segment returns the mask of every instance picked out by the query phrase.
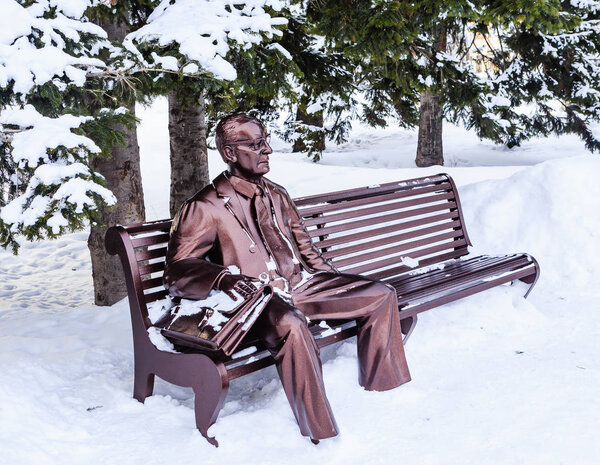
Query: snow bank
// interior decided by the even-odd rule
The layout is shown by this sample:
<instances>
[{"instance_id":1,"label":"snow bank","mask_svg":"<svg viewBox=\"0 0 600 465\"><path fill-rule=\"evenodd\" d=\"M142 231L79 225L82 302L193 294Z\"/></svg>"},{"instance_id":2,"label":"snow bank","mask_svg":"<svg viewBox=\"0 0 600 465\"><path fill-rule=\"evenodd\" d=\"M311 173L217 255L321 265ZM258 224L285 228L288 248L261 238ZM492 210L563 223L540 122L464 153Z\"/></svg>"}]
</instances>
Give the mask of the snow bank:
<instances>
[{"instance_id":1,"label":"snow bank","mask_svg":"<svg viewBox=\"0 0 600 465\"><path fill-rule=\"evenodd\" d=\"M597 179L600 168L600 158L592 155L583 156L546 162L516 173L507 179L480 182L460 189L467 229L474 246L473 253L486 253L528 252L538 259L542 272L539 284L556 287L568 287L582 289L600 286L600 184Z\"/></svg>"}]
</instances>

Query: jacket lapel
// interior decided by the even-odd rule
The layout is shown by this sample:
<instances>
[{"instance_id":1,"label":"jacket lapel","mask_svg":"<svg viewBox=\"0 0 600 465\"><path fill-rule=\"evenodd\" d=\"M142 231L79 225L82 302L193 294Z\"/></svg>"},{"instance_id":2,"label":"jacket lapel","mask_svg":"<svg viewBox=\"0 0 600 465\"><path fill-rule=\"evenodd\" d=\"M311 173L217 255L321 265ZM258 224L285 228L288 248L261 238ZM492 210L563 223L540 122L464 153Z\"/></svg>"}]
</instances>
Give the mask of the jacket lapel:
<instances>
[{"instance_id":1,"label":"jacket lapel","mask_svg":"<svg viewBox=\"0 0 600 465\"><path fill-rule=\"evenodd\" d=\"M249 227L248 219L240 203L239 198L237 193L226 177L225 173L221 173L213 182L218 197L222 198L225 204L229 205L229 211L232 212L240 224L248 231Z\"/></svg>"}]
</instances>

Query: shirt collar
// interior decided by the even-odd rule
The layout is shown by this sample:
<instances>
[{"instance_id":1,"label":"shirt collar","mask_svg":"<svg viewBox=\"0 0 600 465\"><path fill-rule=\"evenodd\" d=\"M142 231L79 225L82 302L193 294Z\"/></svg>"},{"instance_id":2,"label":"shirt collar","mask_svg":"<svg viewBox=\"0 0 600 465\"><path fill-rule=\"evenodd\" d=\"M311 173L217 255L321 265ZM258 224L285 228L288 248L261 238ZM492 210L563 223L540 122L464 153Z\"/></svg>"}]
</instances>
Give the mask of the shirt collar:
<instances>
[{"instance_id":1,"label":"shirt collar","mask_svg":"<svg viewBox=\"0 0 600 465\"><path fill-rule=\"evenodd\" d=\"M231 174L227 172L227 177L229 181L233 187L235 191L243 195L248 198L253 198L255 194L256 184ZM263 186L260 182L258 185Z\"/></svg>"}]
</instances>

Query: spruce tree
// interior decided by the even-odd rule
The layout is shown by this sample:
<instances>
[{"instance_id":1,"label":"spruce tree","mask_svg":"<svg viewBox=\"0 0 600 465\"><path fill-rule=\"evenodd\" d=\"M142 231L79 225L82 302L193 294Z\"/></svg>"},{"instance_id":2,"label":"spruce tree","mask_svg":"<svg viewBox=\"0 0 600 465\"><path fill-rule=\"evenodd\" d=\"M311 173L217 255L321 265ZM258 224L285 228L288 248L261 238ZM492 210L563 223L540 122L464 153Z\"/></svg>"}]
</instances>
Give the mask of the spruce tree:
<instances>
[{"instance_id":1,"label":"spruce tree","mask_svg":"<svg viewBox=\"0 0 600 465\"><path fill-rule=\"evenodd\" d=\"M477 101L477 106L465 115L458 112L454 117L461 118L470 126L474 127L482 137L487 137L512 147L531 137L542 135L572 133L579 135L591 152L600 149L600 140L592 132L589 124L600 119L600 1L555 2L496 3L488 5L477 28L485 40L485 50L475 50L474 54L485 70L485 81L490 92Z\"/></svg>"},{"instance_id":2,"label":"spruce tree","mask_svg":"<svg viewBox=\"0 0 600 465\"><path fill-rule=\"evenodd\" d=\"M85 0L65 2L39 2L8 0L4 5L1 28L3 53L0 57L0 110L2 162L0 172L0 245L11 248L16 253L21 241L56 237L64 232L80 229L96 217L98 209L115 204L116 198L105 186L105 179L92 165L93 157L108 154L113 146L124 142L124 136L114 125L133 125L133 118L110 93L119 91L126 82L112 66L108 51L112 48L105 31L85 18L85 12L92 2Z\"/></svg>"},{"instance_id":3,"label":"spruce tree","mask_svg":"<svg viewBox=\"0 0 600 465\"><path fill-rule=\"evenodd\" d=\"M339 51L326 49L324 42L317 34L310 19L312 3L308 2L305 9L300 5L287 15L288 24L279 43L288 51L290 58L296 66L291 72L291 78L295 84L293 97L289 101L289 115L284 133L284 139L293 143L293 152L303 151L316 162L320 159L328 138L338 143L345 140L349 130L353 107L356 103L353 98L355 87L353 68L355 63Z\"/></svg>"},{"instance_id":4,"label":"spruce tree","mask_svg":"<svg viewBox=\"0 0 600 465\"><path fill-rule=\"evenodd\" d=\"M597 149L597 140L589 129L589 122L598 118L598 13L598 2L560 2L556 0L545 2L413 2L379 0L372 2L315 2L311 17L318 31L326 37L328 47L358 61L357 77L367 101L362 110L363 119L373 125L386 125L390 116L397 115L402 126L410 127L420 124L417 165L443 164L441 141L442 119L471 127L481 136L512 147L533 136L569 132L580 134L589 149ZM478 72L473 65L481 65Z\"/></svg>"}]
</instances>

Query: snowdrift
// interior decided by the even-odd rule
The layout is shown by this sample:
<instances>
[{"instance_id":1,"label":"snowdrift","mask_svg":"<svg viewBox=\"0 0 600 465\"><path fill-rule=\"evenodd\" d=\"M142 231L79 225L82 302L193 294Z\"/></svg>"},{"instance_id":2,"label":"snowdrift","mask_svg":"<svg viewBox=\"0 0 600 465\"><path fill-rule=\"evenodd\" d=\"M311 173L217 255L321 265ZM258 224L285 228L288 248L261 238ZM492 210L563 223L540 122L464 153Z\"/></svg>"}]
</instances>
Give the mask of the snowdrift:
<instances>
[{"instance_id":1,"label":"snowdrift","mask_svg":"<svg viewBox=\"0 0 600 465\"><path fill-rule=\"evenodd\" d=\"M91 307L51 311L41 309L55 286L49 281L27 280L28 308L19 307L19 296L4 285L0 318L0 433L2 448L1 464L101 464L228 463L263 464L346 463L477 464L593 464L600 452L597 439L600 374L596 343L600 332L598 309L600 267L600 187L595 180L600 169L600 159L591 155L542 163L500 180L485 180L460 188L468 231L478 253L530 252L540 261L542 272L540 282L528 300L521 299L525 286L505 286L423 314L406 352L414 381L398 389L383 393L365 392L357 385L356 346L351 340L323 352L325 383L342 434L315 447L300 435L273 368L235 381L220 417L210 431L218 437L222 447L215 449L194 429L193 392L158 381L153 396L143 405L131 398L133 371L129 315L126 301L107 309ZM81 261L85 237L80 234L25 250L30 264L55 256L54 277L63 284L54 288L65 301L82 290L67 285L73 273L68 254L54 255L65 239ZM384 182L381 170L370 170L357 168L357 181ZM18 260L2 251L2 272L16 275ZM318 185L301 187L316 192Z\"/></svg>"},{"instance_id":2,"label":"snowdrift","mask_svg":"<svg viewBox=\"0 0 600 465\"><path fill-rule=\"evenodd\" d=\"M477 253L504 253L508 251L527 251L537 258L542 270L539 284L551 286L582 289L600 287L600 184L598 177L600 170L600 158L589 155L545 162L516 173L507 179L486 181L460 188L468 231Z\"/></svg>"}]
</instances>

